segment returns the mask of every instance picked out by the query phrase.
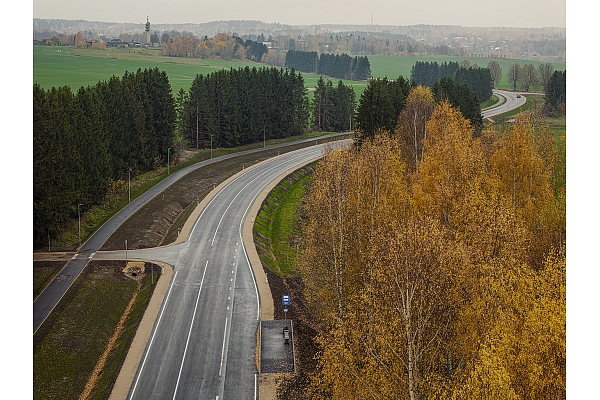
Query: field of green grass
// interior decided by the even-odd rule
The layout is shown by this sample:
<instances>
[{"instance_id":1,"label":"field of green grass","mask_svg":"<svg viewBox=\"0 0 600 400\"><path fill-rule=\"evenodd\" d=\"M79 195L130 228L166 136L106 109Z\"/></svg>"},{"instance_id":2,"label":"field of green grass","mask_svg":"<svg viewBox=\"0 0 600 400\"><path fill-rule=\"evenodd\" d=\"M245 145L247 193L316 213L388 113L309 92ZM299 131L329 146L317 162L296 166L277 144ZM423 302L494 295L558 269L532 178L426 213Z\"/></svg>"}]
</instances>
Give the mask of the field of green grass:
<instances>
[{"instance_id":1,"label":"field of green grass","mask_svg":"<svg viewBox=\"0 0 600 400\"><path fill-rule=\"evenodd\" d=\"M111 48L103 50L93 49L79 49L72 47L33 46L33 81L45 89L69 85L74 91L83 86L94 85L113 76L121 77L126 71L133 72L140 68L159 68L167 73L174 94L181 89L188 90L196 74L208 74L219 69L239 68L247 66L260 68L267 65L248 61L230 61L193 58L162 57L159 49L121 49ZM465 58L450 56L421 56L417 57L377 56L369 56L373 78L386 76L390 79L396 79L399 75L409 78L411 69L416 61L442 62L447 61L461 61ZM520 64L531 63L536 67L541 63L533 61L503 59L498 61L502 68L504 77L500 87L509 88L506 76L509 67L516 62ZM358 100L366 86L366 82L345 80L344 83L354 87ZM306 88L314 88L320 75L303 73ZM479 58L466 58L471 63L486 67L489 59ZM566 63L553 63L555 69L562 70L566 68ZM339 79L331 79L335 86ZM311 91L308 98L312 98Z\"/></svg>"},{"instance_id":2,"label":"field of green grass","mask_svg":"<svg viewBox=\"0 0 600 400\"><path fill-rule=\"evenodd\" d=\"M100 81L106 81L113 76L122 77L126 71L133 72L140 68L159 68L167 73L174 95L182 88L187 91L197 74L209 74L220 69L238 68L247 66L259 68L268 66L264 64L248 61L233 61L192 58L168 57L161 56L159 49L121 49L111 48L103 50L93 49L79 49L72 47L65 47L33 46L33 83L38 83L43 88L47 90L53 87L69 86L75 91L81 87L93 86ZM315 88L320 75L303 73L306 88ZM358 99L366 86L366 82L344 80L344 84L349 84L354 87ZM309 90L309 100L314 96ZM331 79L336 86L338 79Z\"/></svg>"}]
</instances>

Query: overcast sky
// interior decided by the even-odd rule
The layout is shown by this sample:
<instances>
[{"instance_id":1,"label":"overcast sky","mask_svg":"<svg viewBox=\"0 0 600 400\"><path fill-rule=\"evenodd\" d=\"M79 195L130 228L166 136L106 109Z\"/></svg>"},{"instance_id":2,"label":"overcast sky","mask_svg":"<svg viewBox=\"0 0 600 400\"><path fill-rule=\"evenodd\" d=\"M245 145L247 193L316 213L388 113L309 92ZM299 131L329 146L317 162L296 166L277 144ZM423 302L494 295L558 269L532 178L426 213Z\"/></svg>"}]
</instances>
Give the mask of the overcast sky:
<instances>
[{"instance_id":1,"label":"overcast sky","mask_svg":"<svg viewBox=\"0 0 600 400\"><path fill-rule=\"evenodd\" d=\"M88 0L33 0L33 18L76 19L110 22L145 22L147 15L151 23L199 23L223 20L255 20L294 25L331 24L370 24L372 15L374 25L413 25L417 24L507 27L566 27L566 0L419 0L415 1L395 0L216 0L209 1L189 0L104 0L99 2Z\"/></svg>"}]
</instances>

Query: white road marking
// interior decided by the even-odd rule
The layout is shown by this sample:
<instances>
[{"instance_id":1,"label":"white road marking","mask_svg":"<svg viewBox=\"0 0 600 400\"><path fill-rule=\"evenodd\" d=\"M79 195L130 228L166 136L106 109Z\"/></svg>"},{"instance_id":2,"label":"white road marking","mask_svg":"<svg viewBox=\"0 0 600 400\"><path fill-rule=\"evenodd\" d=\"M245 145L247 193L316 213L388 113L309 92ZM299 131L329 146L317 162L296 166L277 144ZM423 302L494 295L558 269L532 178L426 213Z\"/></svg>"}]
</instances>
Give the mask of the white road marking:
<instances>
[{"instance_id":1,"label":"white road marking","mask_svg":"<svg viewBox=\"0 0 600 400\"><path fill-rule=\"evenodd\" d=\"M138 382L149 354L157 331L159 326L171 293L173 286L176 277L178 272L175 272L170 289L164 302L162 310L158 320L156 324L156 327L153 334L151 339L143 361L141 365L139 373L135 383L132 390L131 397L129 398L133 398Z\"/></svg>"},{"instance_id":2,"label":"white road marking","mask_svg":"<svg viewBox=\"0 0 600 400\"><path fill-rule=\"evenodd\" d=\"M183 367L190 339L193 326L201 292L208 264L208 260L207 259L200 286L192 317L184 351L178 376L173 396L173 399L175 399Z\"/></svg>"},{"instance_id":3,"label":"white road marking","mask_svg":"<svg viewBox=\"0 0 600 400\"><path fill-rule=\"evenodd\" d=\"M224 333L224 336L222 348L221 363L220 367L219 376L222 376L222 370L224 358L225 351L226 337L227 331L227 327L228 317L226 317Z\"/></svg>"}]
</instances>

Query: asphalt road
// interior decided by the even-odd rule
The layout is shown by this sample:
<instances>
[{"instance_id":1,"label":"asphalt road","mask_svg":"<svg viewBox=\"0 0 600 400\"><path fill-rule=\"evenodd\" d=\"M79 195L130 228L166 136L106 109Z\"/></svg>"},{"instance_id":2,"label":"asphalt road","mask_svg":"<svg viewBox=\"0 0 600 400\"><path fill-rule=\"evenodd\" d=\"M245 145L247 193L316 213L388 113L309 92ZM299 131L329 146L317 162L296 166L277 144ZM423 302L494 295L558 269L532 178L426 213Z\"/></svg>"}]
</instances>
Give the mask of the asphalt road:
<instances>
[{"instance_id":1,"label":"asphalt road","mask_svg":"<svg viewBox=\"0 0 600 400\"><path fill-rule=\"evenodd\" d=\"M63 268L39 296L35 300L33 306L33 335L52 311L77 277L89 261L105 242L125 220L132 215L146 203L173 183L191 171L209 164L248 153L261 151L264 149L256 149L223 156L192 165L173 174L131 202L108 221L91 236L81 247L76 255ZM298 142L268 147L269 149L285 147ZM316 139L309 139L300 142L309 142Z\"/></svg>"},{"instance_id":2,"label":"asphalt road","mask_svg":"<svg viewBox=\"0 0 600 400\"><path fill-rule=\"evenodd\" d=\"M495 95L499 96L500 100L499 105L488 108L482 110L482 114L483 118L492 117L509 111L520 107L525 104L526 100L525 96L517 97L517 93L494 89L493 92Z\"/></svg>"},{"instance_id":3,"label":"asphalt road","mask_svg":"<svg viewBox=\"0 0 600 400\"><path fill-rule=\"evenodd\" d=\"M298 165L322 156L324 147L320 145L286 154L250 168L218 192L200 214L187 241L181 244L159 248L127 251L127 258L162 261L174 265L174 274L129 393L129 399L255 399L258 373L255 359L256 335L260 317L259 297L253 273L245 251L242 235L242 225L248 211L259 193L272 181L287 170L293 170ZM124 252L100 252L97 257L124 258Z\"/></svg>"}]
</instances>

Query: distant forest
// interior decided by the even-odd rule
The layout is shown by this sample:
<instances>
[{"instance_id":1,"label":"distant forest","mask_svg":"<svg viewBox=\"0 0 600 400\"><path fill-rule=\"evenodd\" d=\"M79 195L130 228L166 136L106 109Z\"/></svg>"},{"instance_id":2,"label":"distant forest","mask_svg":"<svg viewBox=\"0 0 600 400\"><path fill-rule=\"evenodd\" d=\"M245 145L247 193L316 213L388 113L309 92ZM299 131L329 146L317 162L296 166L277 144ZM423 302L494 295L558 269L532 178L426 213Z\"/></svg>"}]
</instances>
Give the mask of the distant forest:
<instances>
[{"instance_id":1,"label":"distant forest","mask_svg":"<svg viewBox=\"0 0 600 400\"><path fill-rule=\"evenodd\" d=\"M337 55L322 53L319 55L315 52L309 52L293 50L289 50L286 54L285 65L289 68L293 68L299 71L319 74L341 79L362 80L368 80L371 76L370 64L367 57L351 57L346 54Z\"/></svg>"}]
</instances>

